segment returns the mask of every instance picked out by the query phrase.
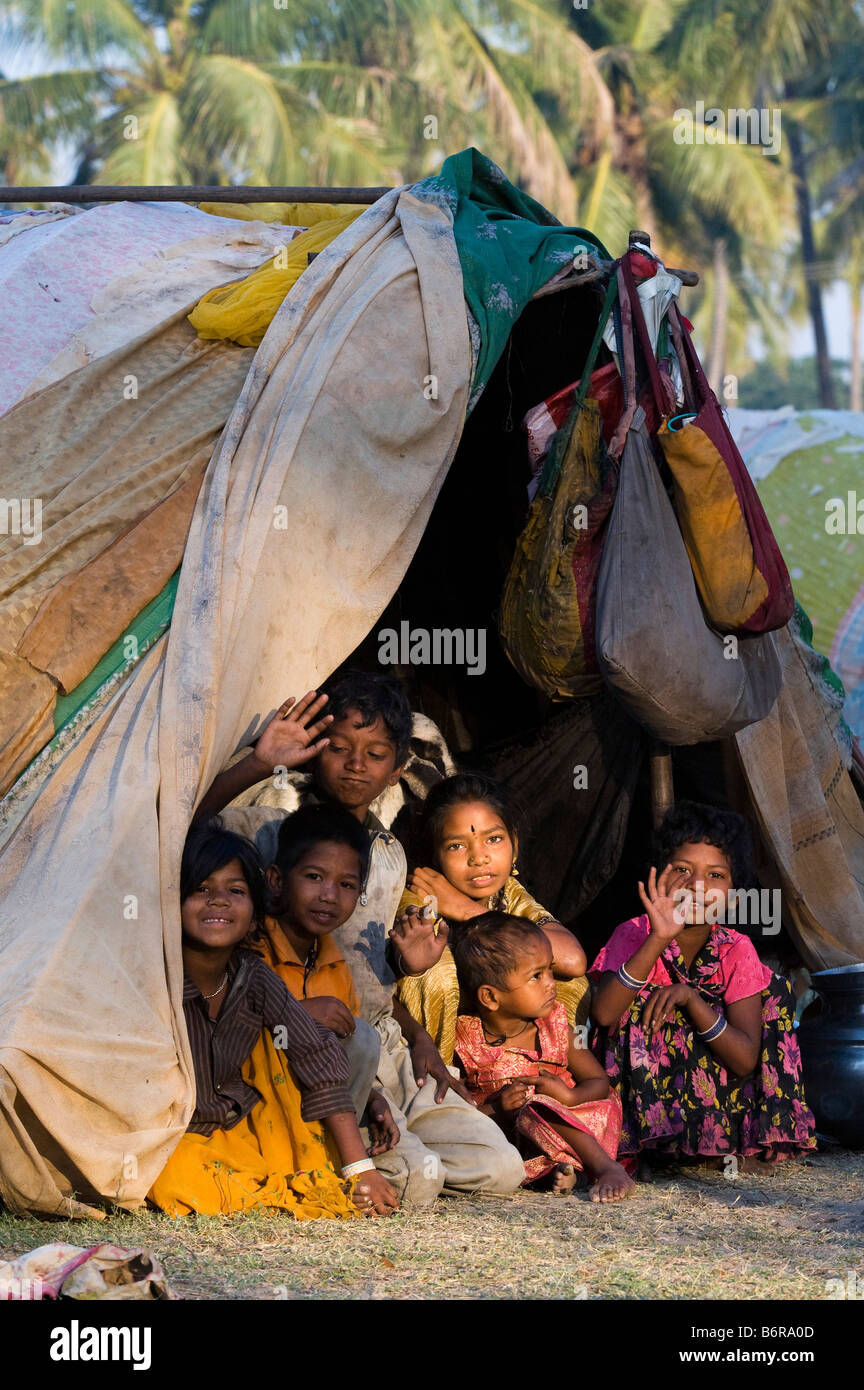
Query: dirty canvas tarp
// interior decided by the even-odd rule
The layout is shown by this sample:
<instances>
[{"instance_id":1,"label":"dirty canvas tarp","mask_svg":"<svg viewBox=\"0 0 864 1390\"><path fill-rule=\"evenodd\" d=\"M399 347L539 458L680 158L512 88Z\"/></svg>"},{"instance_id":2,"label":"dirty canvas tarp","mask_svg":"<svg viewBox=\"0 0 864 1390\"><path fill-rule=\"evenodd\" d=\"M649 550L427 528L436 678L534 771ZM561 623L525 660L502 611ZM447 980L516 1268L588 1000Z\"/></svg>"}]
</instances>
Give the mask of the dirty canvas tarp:
<instances>
[{"instance_id":1,"label":"dirty canvas tarp","mask_svg":"<svg viewBox=\"0 0 864 1390\"><path fill-rule=\"evenodd\" d=\"M190 308L205 290L233 279L260 264L289 238L291 229L212 216L184 204L118 203L91 208L77 215L36 226L22 213L11 221L32 224L1 249L0 277L3 299L3 334L0 340L0 414L23 396L151 328L183 307Z\"/></svg>"},{"instance_id":2,"label":"dirty canvas tarp","mask_svg":"<svg viewBox=\"0 0 864 1390\"><path fill-rule=\"evenodd\" d=\"M0 419L0 445L7 495L39 500L39 535L0 535L0 794L54 733L53 712L58 690L71 691L178 568L201 480L217 439L237 399L253 356L252 350L198 342L181 309L179 315L22 402Z\"/></svg>"},{"instance_id":3,"label":"dirty canvas tarp","mask_svg":"<svg viewBox=\"0 0 864 1390\"><path fill-rule=\"evenodd\" d=\"M471 365L461 274L448 213L440 206L397 190L373 206L316 260L273 320L207 472L190 531L170 633L149 652L120 693L58 766L0 856L0 1195L14 1208L60 1213L101 1196L138 1205L188 1122L193 1103L191 1064L182 1021L178 873L184 832L196 798L234 751L271 714L277 696L306 690L338 665L366 634L398 586L418 541L462 431ZM437 378L437 400L423 390L430 373Z\"/></svg>"},{"instance_id":4,"label":"dirty canvas tarp","mask_svg":"<svg viewBox=\"0 0 864 1390\"><path fill-rule=\"evenodd\" d=\"M864 812L842 758L829 715L809 672L806 646L796 641L788 627L774 635L783 666L783 686L769 717L733 735L752 804L745 809L757 817L765 842L779 870L785 916L795 931L804 961L813 969L834 968L864 959Z\"/></svg>"}]
</instances>

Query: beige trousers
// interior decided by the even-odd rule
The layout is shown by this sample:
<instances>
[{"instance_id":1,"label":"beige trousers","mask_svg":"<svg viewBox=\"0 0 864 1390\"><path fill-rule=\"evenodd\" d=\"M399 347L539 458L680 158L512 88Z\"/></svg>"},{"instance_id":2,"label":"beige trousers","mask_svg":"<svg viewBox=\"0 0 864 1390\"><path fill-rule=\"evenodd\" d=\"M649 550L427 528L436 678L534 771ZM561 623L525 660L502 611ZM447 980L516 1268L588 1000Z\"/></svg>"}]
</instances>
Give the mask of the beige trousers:
<instances>
[{"instance_id":1,"label":"beige trousers","mask_svg":"<svg viewBox=\"0 0 864 1390\"><path fill-rule=\"evenodd\" d=\"M405 1205L426 1206L433 1203L443 1188L462 1192L513 1193L525 1177L523 1160L492 1119L478 1112L451 1089L440 1104L435 1103L436 1082L430 1078L419 1088L413 1074L410 1051L396 1021L389 1015L375 1024L382 1043L376 1084L384 1092L400 1131L400 1141L396 1148L374 1159L377 1167L391 1182Z\"/></svg>"}]
</instances>

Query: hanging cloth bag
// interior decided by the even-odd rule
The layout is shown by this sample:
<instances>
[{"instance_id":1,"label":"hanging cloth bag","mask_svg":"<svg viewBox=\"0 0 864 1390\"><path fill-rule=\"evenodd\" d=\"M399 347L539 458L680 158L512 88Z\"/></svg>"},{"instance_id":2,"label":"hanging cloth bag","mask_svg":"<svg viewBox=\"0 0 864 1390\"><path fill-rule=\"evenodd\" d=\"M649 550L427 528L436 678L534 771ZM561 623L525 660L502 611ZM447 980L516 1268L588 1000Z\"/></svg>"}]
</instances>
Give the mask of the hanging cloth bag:
<instances>
[{"instance_id":1,"label":"hanging cloth bag","mask_svg":"<svg viewBox=\"0 0 864 1390\"><path fill-rule=\"evenodd\" d=\"M597 577L596 616L596 651L600 670L619 701L655 738L676 746L723 738L768 715L779 693L783 673L773 636L721 637L707 624L675 512L657 466L642 407L636 405L635 389L627 386L629 426L625 438L616 496ZM628 289L625 272L619 269L619 295L622 301L620 360L632 357L633 345L625 340L639 319L638 295ZM661 418L664 413L664 391L654 354L643 352L653 400Z\"/></svg>"},{"instance_id":2,"label":"hanging cloth bag","mask_svg":"<svg viewBox=\"0 0 864 1390\"><path fill-rule=\"evenodd\" d=\"M498 627L504 649L521 678L555 700L589 695L602 689L594 642L594 604L597 572L615 493L617 469L603 445L601 413L594 399L586 398L603 333L618 288L614 276L609 285L593 339L567 420L558 431L547 457L526 524L518 539L502 593Z\"/></svg>"},{"instance_id":3,"label":"hanging cloth bag","mask_svg":"<svg viewBox=\"0 0 864 1390\"><path fill-rule=\"evenodd\" d=\"M677 428L664 419L657 435L673 479L678 521L708 621L720 632L747 634L765 633L785 626L792 616L794 601L789 575L754 484L733 439L718 402L709 385L677 306L671 305L668 320L682 373L686 410L696 417ZM627 258L622 262L625 283L634 305L634 322L644 356L653 355Z\"/></svg>"}]
</instances>

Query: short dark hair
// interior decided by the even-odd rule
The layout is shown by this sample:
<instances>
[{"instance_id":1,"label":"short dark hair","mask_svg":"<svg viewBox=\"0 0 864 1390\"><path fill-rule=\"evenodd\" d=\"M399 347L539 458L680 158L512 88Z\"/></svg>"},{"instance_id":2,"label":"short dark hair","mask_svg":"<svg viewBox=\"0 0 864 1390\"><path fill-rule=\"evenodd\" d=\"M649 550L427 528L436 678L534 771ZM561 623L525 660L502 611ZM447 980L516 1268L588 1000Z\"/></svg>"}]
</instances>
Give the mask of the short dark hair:
<instances>
[{"instance_id":1,"label":"short dark hair","mask_svg":"<svg viewBox=\"0 0 864 1390\"><path fill-rule=\"evenodd\" d=\"M518 966L520 957L531 942L541 941L549 943L543 929L530 920L500 911L489 911L467 922L455 931L452 946L460 986L474 1001L481 984L506 990L508 977Z\"/></svg>"},{"instance_id":2,"label":"short dark hair","mask_svg":"<svg viewBox=\"0 0 864 1390\"><path fill-rule=\"evenodd\" d=\"M263 864L255 846L243 836L227 829L219 816L214 816L193 826L187 835L181 864L180 885L181 904L212 874L235 859L239 860L253 905L253 921L259 926L263 924L266 911L266 882Z\"/></svg>"},{"instance_id":3,"label":"short dark hair","mask_svg":"<svg viewBox=\"0 0 864 1390\"><path fill-rule=\"evenodd\" d=\"M361 880L365 878L370 852L370 836L360 822L346 810L338 806L329 804L311 804L301 808L284 819L279 829L275 863L281 874L288 874L304 855L317 844L326 842L346 845L355 850L359 857Z\"/></svg>"},{"instance_id":4,"label":"short dark hair","mask_svg":"<svg viewBox=\"0 0 864 1390\"><path fill-rule=\"evenodd\" d=\"M344 718L349 709L357 709L361 715L361 727L369 727L380 716L395 746L396 752L396 766L402 766L409 756L413 724L411 709L405 690L398 679L384 673L366 672L359 670L351 670L323 686L329 698L324 712L333 716L334 720Z\"/></svg>"},{"instance_id":5,"label":"short dark hair","mask_svg":"<svg viewBox=\"0 0 864 1390\"><path fill-rule=\"evenodd\" d=\"M503 785L482 773L461 772L441 780L432 787L423 805L418 835L420 851L426 863L436 863L443 826L450 812L459 805L474 802L488 803L500 818L512 840L518 837L518 814L511 795Z\"/></svg>"},{"instance_id":6,"label":"short dark hair","mask_svg":"<svg viewBox=\"0 0 864 1390\"><path fill-rule=\"evenodd\" d=\"M665 815L656 833L654 848L658 871L667 865L684 843L708 843L720 849L729 858L733 887L748 888L753 882L753 838L749 822L740 814L689 800L679 800Z\"/></svg>"}]
</instances>

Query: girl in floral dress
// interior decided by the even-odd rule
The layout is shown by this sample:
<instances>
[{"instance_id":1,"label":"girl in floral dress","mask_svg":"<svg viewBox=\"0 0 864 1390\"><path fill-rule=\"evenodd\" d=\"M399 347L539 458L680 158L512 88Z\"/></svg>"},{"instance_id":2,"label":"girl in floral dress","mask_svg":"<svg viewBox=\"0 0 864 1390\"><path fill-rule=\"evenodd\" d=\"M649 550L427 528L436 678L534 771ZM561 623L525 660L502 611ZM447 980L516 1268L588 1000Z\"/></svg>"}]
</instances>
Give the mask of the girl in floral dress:
<instances>
[{"instance_id":1,"label":"girl in floral dress","mask_svg":"<svg viewBox=\"0 0 864 1390\"><path fill-rule=\"evenodd\" d=\"M594 1052L619 1091L624 1111L619 1156L635 1167L636 1156L647 1152L681 1158L738 1156L740 1168L789 1157L815 1146L814 1119L804 1100L799 1045L793 1029L794 1002L789 981L775 975L760 960L752 940L727 924L730 891L750 880L751 835L743 816L683 800L668 812L658 832L656 867L638 887L645 914L619 925L592 965Z\"/></svg>"}]
</instances>

